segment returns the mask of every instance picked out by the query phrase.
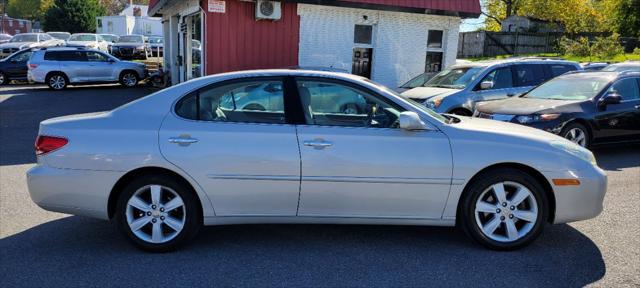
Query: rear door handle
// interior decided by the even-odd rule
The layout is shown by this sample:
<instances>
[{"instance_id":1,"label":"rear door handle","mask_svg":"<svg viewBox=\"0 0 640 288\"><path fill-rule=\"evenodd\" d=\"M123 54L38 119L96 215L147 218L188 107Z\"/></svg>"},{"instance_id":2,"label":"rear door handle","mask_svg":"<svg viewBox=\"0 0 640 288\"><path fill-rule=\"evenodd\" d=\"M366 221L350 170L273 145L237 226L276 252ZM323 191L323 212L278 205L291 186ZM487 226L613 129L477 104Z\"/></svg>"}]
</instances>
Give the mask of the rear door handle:
<instances>
[{"instance_id":1,"label":"rear door handle","mask_svg":"<svg viewBox=\"0 0 640 288\"><path fill-rule=\"evenodd\" d=\"M317 139L313 140L307 140L303 142L303 145L306 146L313 147L317 149L323 149L327 147L329 147L333 145L331 142L328 142L320 139Z\"/></svg>"}]
</instances>

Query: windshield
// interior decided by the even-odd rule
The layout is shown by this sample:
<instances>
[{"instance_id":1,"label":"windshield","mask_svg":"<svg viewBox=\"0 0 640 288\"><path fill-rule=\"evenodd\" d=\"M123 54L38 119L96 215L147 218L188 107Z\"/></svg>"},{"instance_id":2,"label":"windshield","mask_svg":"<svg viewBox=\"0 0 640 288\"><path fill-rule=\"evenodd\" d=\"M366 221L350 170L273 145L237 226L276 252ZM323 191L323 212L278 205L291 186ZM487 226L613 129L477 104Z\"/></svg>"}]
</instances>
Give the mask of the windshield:
<instances>
[{"instance_id":1,"label":"windshield","mask_svg":"<svg viewBox=\"0 0 640 288\"><path fill-rule=\"evenodd\" d=\"M12 42L38 42L37 35L31 34L27 34L29 35L16 35L9 41Z\"/></svg>"},{"instance_id":2,"label":"windshield","mask_svg":"<svg viewBox=\"0 0 640 288\"><path fill-rule=\"evenodd\" d=\"M70 36L70 35L66 33L62 33L50 32L49 35L57 39L60 39L65 40L71 37Z\"/></svg>"},{"instance_id":3,"label":"windshield","mask_svg":"<svg viewBox=\"0 0 640 288\"><path fill-rule=\"evenodd\" d=\"M150 37L148 41L149 43L154 44L159 44L163 43L163 38L157 37Z\"/></svg>"},{"instance_id":4,"label":"windshield","mask_svg":"<svg viewBox=\"0 0 640 288\"><path fill-rule=\"evenodd\" d=\"M601 70L604 71L616 71L614 72L629 71L640 72L640 63L635 65L633 64L623 64L615 65L617 64L610 65Z\"/></svg>"},{"instance_id":5,"label":"windshield","mask_svg":"<svg viewBox=\"0 0 640 288\"><path fill-rule=\"evenodd\" d=\"M143 43L144 41L142 36L122 36L118 39L118 43Z\"/></svg>"},{"instance_id":6,"label":"windshield","mask_svg":"<svg viewBox=\"0 0 640 288\"><path fill-rule=\"evenodd\" d=\"M578 77L572 76L574 77L562 77L551 80L535 88L528 93L522 96L527 98L540 99L565 100L586 100L595 97L603 88L607 86L614 76L590 75L581 75Z\"/></svg>"},{"instance_id":7,"label":"windshield","mask_svg":"<svg viewBox=\"0 0 640 288\"><path fill-rule=\"evenodd\" d=\"M4 34L0 34L0 40L6 40L11 39L11 36L9 35Z\"/></svg>"},{"instance_id":8,"label":"windshield","mask_svg":"<svg viewBox=\"0 0 640 288\"><path fill-rule=\"evenodd\" d=\"M106 41L113 42L117 41L117 37L113 35L100 35L102 38L106 40Z\"/></svg>"},{"instance_id":9,"label":"windshield","mask_svg":"<svg viewBox=\"0 0 640 288\"><path fill-rule=\"evenodd\" d=\"M405 88L410 89L423 86L426 82L428 80L427 73L423 73L415 77L407 82L401 86L399 87L401 88Z\"/></svg>"},{"instance_id":10,"label":"windshield","mask_svg":"<svg viewBox=\"0 0 640 288\"><path fill-rule=\"evenodd\" d=\"M72 35L69 39L69 41L96 41L96 36L94 35Z\"/></svg>"},{"instance_id":11,"label":"windshield","mask_svg":"<svg viewBox=\"0 0 640 288\"><path fill-rule=\"evenodd\" d=\"M462 89L466 87L467 85L478 77L479 73L486 67L461 67L457 68L449 68L442 71L429 80L424 86L427 87L438 87L443 88Z\"/></svg>"}]
</instances>

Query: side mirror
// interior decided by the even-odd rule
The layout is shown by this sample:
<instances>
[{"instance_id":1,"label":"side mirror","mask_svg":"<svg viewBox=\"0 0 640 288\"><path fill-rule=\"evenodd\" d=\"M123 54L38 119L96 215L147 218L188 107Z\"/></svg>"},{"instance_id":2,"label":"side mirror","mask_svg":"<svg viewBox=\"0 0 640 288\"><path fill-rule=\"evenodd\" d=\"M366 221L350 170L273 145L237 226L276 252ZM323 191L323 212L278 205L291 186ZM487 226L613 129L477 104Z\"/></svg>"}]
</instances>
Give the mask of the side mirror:
<instances>
[{"instance_id":1,"label":"side mirror","mask_svg":"<svg viewBox=\"0 0 640 288\"><path fill-rule=\"evenodd\" d=\"M400 128L406 130L411 131L424 130L428 130L428 128L426 124L421 120L417 113L409 111L405 111L405 112L400 113L399 120Z\"/></svg>"},{"instance_id":2,"label":"side mirror","mask_svg":"<svg viewBox=\"0 0 640 288\"><path fill-rule=\"evenodd\" d=\"M609 92L602 98L601 98L599 102L601 106L605 107L604 106L613 104L617 104L621 103L622 99L622 96L616 92L611 91L613 92Z\"/></svg>"},{"instance_id":3,"label":"side mirror","mask_svg":"<svg viewBox=\"0 0 640 288\"><path fill-rule=\"evenodd\" d=\"M493 88L494 84L494 82L490 81L483 81L482 83L481 81L480 88L482 90L488 90Z\"/></svg>"}]
</instances>

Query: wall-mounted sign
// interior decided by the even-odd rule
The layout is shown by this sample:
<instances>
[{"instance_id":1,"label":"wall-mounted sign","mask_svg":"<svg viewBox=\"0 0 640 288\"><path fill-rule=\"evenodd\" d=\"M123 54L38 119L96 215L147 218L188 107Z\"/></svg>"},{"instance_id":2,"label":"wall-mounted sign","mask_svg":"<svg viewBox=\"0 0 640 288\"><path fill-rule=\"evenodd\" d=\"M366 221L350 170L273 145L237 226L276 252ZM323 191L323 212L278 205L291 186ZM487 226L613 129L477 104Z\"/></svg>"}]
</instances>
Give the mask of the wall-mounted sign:
<instances>
[{"instance_id":1,"label":"wall-mounted sign","mask_svg":"<svg viewBox=\"0 0 640 288\"><path fill-rule=\"evenodd\" d=\"M208 12L217 13L225 13L226 6L225 1L213 0L208 0Z\"/></svg>"}]
</instances>

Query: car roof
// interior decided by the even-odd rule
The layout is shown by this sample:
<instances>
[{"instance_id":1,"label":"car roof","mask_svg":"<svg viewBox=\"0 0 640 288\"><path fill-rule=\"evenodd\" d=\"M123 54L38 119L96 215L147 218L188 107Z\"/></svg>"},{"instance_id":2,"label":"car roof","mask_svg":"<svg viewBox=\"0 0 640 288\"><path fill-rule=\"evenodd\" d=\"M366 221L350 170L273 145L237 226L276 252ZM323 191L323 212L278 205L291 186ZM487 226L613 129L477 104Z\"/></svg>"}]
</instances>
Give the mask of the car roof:
<instances>
[{"instance_id":1,"label":"car roof","mask_svg":"<svg viewBox=\"0 0 640 288\"><path fill-rule=\"evenodd\" d=\"M99 34L91 33L73 33L72 36L75 35L97 35Z\"/></svg>"},{"instance_id":2,"label":"car roof","mask_svg":"<svg viewBox=\"0 0 640 288\"><path fill-rule=\"evenodd\" d=\"M50 33L59 33L70 34L72 33L61 31L50 31L46 32L47 34Z\"/></svg>"},{"instance_id":3,"label":"car roof","mask_svg":"<svg viewBox=\"0 0 640 288\"><path fill-rule=\"evenodd\" d=\"M498 59L484 60L467 63L456 64L452 66L457 68L462 67L486 67L505 64L530 63L528 64L555 64L553 63L562 64L571 64L580 65L576 62L567 60L559 58L551 57L514 57L512 58Z\"/></svg>"}]
</instances>

